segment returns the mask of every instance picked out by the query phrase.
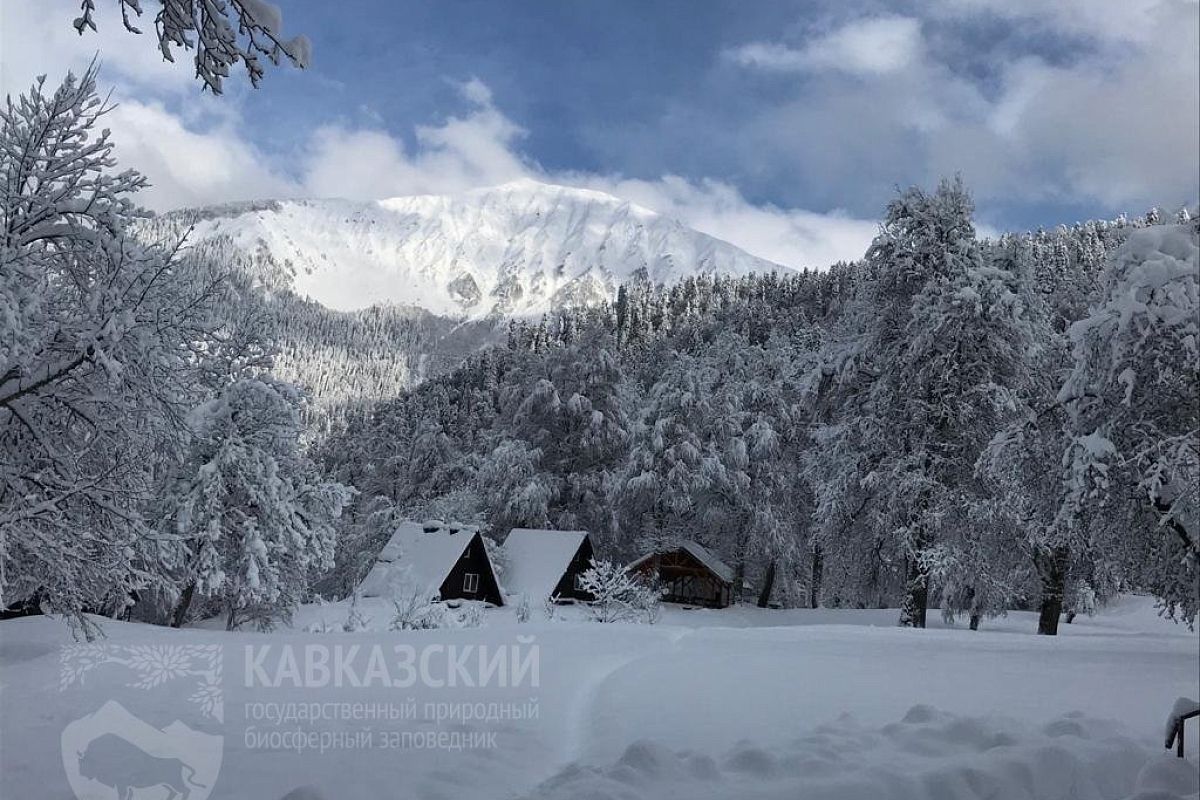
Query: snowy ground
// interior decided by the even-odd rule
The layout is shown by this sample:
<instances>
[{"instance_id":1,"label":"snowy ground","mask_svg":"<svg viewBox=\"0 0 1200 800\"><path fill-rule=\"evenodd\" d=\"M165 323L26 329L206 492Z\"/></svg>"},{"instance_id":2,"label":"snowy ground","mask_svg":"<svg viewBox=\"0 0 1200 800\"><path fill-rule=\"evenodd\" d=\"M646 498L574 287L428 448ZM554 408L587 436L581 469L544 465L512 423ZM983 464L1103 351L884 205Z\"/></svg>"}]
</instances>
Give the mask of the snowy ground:
<instances>
[{"instance_id":1,"label":"snowy ground","mask_svg":"<svg viewBox=\"0 0 1200 800\"><path fill-rule=\"evenodd\" d=\"M1062 626L1059 638L1036 637L1034 616L1018 612L973 633L961 628L914 631L895 628L895 611L668 610L657 625L601 625L582 621L582 609L563 609L553 622L537 607L529 624L518 625L511 609L489 611L481 629L388 633L389 607L363 604L374 632L314 634L301 629L322 621L339 627L348 612L343 604L304 608L291 631L228 634L205 627L182 631L109 623L107 641L93 651L61 651L71 638L61 623L37 618L0 622L0 799L116 797L111 772L80 756L116 702L156 733L180 719L218 741L213 785L190 789L188 800L235 798L291 798L630 798L761 798L989 800L1197 797L1198 729L1190 723L1189 759L1180 762L1163 749L1164 720L1178 696L1200 696L1200 654L1196 635L1156 617L1149 600L1129 597L1095 617ZM251 685L246 647L271 646L268 668L282 648L411 644L415 648L510 647L518 635L534 635L539 658L537 687L357 687L305 682L302 687ZM261 718L264 706L409 703L418 710L478 704L530 708L538 708L535 719L398 720L327 718L274 723ZM166 659L167 645L216 645L222 656L220 720L197 713L196 688L212 675ZM480 747L392 747L399 733L495 734ZM161 759L201 752L160 749L146 738L140 746ZM134 789L133 798L169 798L166 787ZM369 728L371 746L338 747ZM285 742L277 734L294 730L314 735ZM119 717L121 735L134 742L128 719ZM319 753L316 733L324 734L330 747Z\"/></svg>"}]
</instances>

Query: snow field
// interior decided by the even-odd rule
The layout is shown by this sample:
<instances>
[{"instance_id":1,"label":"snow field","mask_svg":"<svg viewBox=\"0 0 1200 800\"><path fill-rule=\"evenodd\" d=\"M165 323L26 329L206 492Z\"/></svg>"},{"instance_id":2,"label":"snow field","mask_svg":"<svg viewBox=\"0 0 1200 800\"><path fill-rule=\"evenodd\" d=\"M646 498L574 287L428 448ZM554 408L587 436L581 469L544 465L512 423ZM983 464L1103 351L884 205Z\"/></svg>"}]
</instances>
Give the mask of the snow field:
<instances>
[{"instance_id":1,"label":"snow field","mask_svg":"<svg viewBox=\"0 0 1200 800\"><path fill-rule=\"evenodd\" d=\"M580 800L765 800L777 798L828 800L1175 800L1195 797L1200 732L1189 730L1189 759L1181 762L1163 749L1163 724L1178 696L1200 696L1200 655L1196 635L1156 617L1149 599L1128 597L1096 616L1065 625L1057 639L1034 636L1034 615L1016 612L974 633L961 629L897 630L894 610L763 610L742 606L717 612L669 607L657 626L585 622L585 608L562 606L553 622L537 607L529 624L517 624L513 607L489 610L482 628L388 632L388 605L377 598L360 601L358 610L372 621L364 633L340 633L348 603L302 607L291 631L229 634L206 626L179 631L132 624L106 623L107 644L224 644L225 657L224 762L212 797L323 800L366 798ZM116 697L142 701L119 670L95 670L77 690L60 690L58 648L71 641L65 626L52 619L27 618L0 623L0 748L4 761L0 798L69 798L58 741L65 725ZM390 643L495 646L514 641L531 634L540 649L540 685L535 688L245 688L240 653L243 646ZM533 720L371 722L377 742L386 730L496 732L493 749L337 750L322 753L249 748L242 732L254 722L241 710L248 702L523 702L535 695L541 712ZM161 728L177 716L179 700L169 693L136 711ZM351 730L358 722L322 722L322 730ZM318 623L339 632L317 634L302 630Z\"/></svg>"}]
</instances>

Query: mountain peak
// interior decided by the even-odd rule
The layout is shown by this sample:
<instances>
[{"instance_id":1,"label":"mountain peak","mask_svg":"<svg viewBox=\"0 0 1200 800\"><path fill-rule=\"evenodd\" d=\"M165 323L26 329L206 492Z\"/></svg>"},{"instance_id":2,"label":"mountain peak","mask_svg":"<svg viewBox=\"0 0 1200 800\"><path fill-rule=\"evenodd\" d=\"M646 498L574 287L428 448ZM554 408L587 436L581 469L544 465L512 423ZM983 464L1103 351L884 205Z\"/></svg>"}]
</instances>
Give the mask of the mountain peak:
<instances>
[{"instance_id":1,"label":"mountain peak","mask_svg":"<svg viewBox=\"0 0 1200 800\"><path fill-rule=\"evenodd\" d=\"M562 306L589 304L614 296L618 285L643 271L654 282L673 282L693 274L744 274L783 268L642 207L603 192L524 179L456 194L396 197L372 203L331 200L283 201L257 205L246 212L201 219L195 231L196 240L219 235L227 236L292 289L336 310L351 310L377 304L415 305L448 317L479 318L495 315L536 315Z\"/></svg>"}]
</instances>

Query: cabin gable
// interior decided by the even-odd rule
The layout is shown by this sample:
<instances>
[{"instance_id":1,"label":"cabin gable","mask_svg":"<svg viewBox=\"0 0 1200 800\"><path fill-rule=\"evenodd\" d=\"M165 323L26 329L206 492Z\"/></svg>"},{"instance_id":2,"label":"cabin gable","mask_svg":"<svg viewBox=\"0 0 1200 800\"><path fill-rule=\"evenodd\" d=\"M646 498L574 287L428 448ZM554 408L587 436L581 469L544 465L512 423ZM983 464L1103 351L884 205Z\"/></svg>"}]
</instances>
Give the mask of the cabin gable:
<instances>
[{"instance_id":1,"label":"cabin gable","mask_svg":"<svg viewBox=\"0 0 1200 800\"><path fill-rule=\"evenodd\" d=\"M583 589L579 584L579 577L590 568L594 555L594 550L589 536L585 536L576 552L567 566L559 582L556 586L552 596L583 601L591 601L595 599L591 593Z\"/></svg>"},{"instance_id":2,"label":"cabin gable","mask_svg":"<svg viewBox=\"0 0 1200 800\"><path fill-rule=\"evenodd\" d=\"M504 606L503 598L481 535L476 532L441 584L439 591L442 600L460 599L484 601L497 606Z\"/></svg>"}]
</instances>

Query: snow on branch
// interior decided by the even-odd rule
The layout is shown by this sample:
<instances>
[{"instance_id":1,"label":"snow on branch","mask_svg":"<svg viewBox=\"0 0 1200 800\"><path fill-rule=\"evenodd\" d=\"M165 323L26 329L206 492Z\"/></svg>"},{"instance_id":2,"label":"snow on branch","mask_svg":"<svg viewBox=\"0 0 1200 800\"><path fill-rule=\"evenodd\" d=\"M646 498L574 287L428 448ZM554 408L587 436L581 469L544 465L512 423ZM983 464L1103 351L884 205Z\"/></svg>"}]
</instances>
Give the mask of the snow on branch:
<instances>
[{"instance_id":1,"label":"snow on branch","mask_svg":"<svg viewBox=\"0 0 1200 800\"><path fill-rule=\"evenodd\" d=\"M277 6L265 0L161 0L161 7L154 20L159 49L165 60L174 63L173 47L194 51L195 76L215 94L222 94L224 79L228 77L232 66L242 62L253 86L258 86L265 72L264 59L277 66L285 59L301 69L307 67L311 60L311 42L303 35L287 38L282 37L282 13ZM141 0L117 0L125 29L135 35L143 32L134 22L143 15ZM81 0L81 15L72 24L81 35L88 29L96 30L95 0Z\"/></svg>"}]
</instances>

